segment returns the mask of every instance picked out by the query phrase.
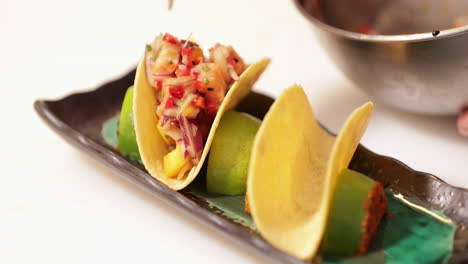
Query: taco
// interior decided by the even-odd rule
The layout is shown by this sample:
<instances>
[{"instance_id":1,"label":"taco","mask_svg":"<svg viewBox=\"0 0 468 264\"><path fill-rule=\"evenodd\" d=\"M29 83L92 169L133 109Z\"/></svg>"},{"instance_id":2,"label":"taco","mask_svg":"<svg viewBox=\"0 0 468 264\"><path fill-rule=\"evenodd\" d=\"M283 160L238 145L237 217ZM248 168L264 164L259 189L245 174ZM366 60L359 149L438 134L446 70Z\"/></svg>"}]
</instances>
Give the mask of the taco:
<instances>
[{"instance_id":1,"label":"taco","mask_svg":"<svg viewBox=\"0 0 468 264\"><path fill-rule=\"evenodd\" d=\"M316 255L325 232L328 218L339 175L347 168L365 130L372 112L373 104L368 102L354 111L349 117L337 137L332 136L323 129L317 121L303 89L297 84L284 91L280 97L274 102L264 119L258 131L252 148L247 185L248 205L255 223L261 235L274 246L301 259L311 259ZM352 200L353 196L348 193L340 195L345 199ZM380 221L382 213L372 218ZM378 208L378 212L384 212L386 207ZM340 210L336 210L335 215L342 214ZM346 177L348 173L346 170L342 177ZM360 221L356 217L350 220ZM382 189L379 195L384 196Z\"/></svg>"},{"instance_id":2,"label":"taco","mask_svg":"<svg viewBox=\"0 0 468 264\"><path fill-rule=\"evenodd\" d=\"M152 44L146 46L146 50L137 68L134 86L133 109L136 139L143 164L151 175L172 189L179 190L185 187L192 182L200 170L207 155L214 135L222 115L226 111L234 108L249 92L256 81L269 63L269 59L263 59L258 62L248 66L232 47L217 44L209 50L209 56L205 57L203 51L196 42L188 40L180 40L167 33L156 37Z\"/></svg>"}]
</instances>

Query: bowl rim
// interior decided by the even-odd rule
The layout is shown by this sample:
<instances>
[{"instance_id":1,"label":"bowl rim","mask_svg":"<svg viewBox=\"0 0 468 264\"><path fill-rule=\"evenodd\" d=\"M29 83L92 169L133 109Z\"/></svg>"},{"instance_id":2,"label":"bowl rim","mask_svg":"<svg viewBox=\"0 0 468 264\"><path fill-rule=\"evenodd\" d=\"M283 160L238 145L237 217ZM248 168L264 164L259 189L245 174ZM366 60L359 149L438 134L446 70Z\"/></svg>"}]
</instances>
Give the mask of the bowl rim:
<instances>
[{"instance_id":1,"label":"bowl rim","mask_svg":"<svg viewBox=\"0 0 468 264\"><path fill-rule=\"evenodd\" d=\"M415 42L420 42L440 39L447 38L464 34L468 33L468 25L461 27L456 28L439 30L437 29L440 33L435 36L430 32L411 34L389 35L373 35L354 32L338 28L325 23L316 18L307 12L302 5L300 0L292 0L295 6L304 17L310 22L319 28L335 35L341 36L350 39L366 42L379 42L383 43L396 42L404 43Z\"/></svg>"}]
</instances>

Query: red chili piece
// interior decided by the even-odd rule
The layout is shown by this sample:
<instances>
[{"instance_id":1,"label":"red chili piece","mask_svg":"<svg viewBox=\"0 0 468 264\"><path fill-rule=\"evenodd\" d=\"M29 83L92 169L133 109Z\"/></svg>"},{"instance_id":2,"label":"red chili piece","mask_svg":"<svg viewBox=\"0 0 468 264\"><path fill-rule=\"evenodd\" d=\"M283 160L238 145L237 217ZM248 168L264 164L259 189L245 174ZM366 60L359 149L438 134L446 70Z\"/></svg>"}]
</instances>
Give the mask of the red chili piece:
<instances>
[{"instance_id":1,"label":"red chili piece","mask_svg":"<svg viewBox=\"0 0 468 264\"><path fill-rule=\"evenodd\" d=\"M160 81L156 81L156 90L159 91L162 89L162 82Z\"/></svg>"},{"instance_id":2,"label":"red chili piece","mask_svg":"<svg viewBox=\"0 0 468 264\"><path fill-rule=\"evenodd\" d=\"M174 97L178 99L181 99L183 97L184 91L183 87L180 85L178 86L170 86L169 89L169 93Z\"/></svg>"},{"instance_id":3,"label":"red chili piece","mask_svg":"<svg viewBox=\"0 0 468 264\"><path fill-rule=\"evenodd\" d=\"M233 65L231 66L236 66L236 61L234 59L230 61L229 64Z\"/></svg>"},{"instance_id":4,"label":"red chili piece","mask_svg":"<svg viewBox=\"0 0 468 264\"><path fill-rule=\"evenodd\" d=\"M168 98L166 102L165 107L166 109L174 107L175 98L171 96L171 97Z\"/></svg>"},{"instance_id":5,"label":"red chili piece","mask_svg":"<svg viewBox=\"0 0 468 264\"><path fill-rule=\"evenodd\" d=\"M203 83L200 81L196 81L194 85L195 88L198 89L202 88L203 87Z\"/></svg>"},{"instance_id":6,"label":"red chili piece","mask_svg":"<svg viewBox=\"0 0 468 264\"><path fill-rule=\"evenodd\" d=\"M218 106L213 102L209 100L207 100L205 104L206 105L206 109L208 113L208 114L212 115L216 115L218 110Z\"/></svg>"},{"instance_id":7,"label":"red chili piece","mask_svg":"<svg viewBox=\"0 0 468 264\"><path fill-rule=\"evenodd\" d=\"M186 68L192 67L192 57L193 55L192 48L188 47L184 47L181 52L182 56L182 63L186 65L188 67Z\"/></svg>"},{"instance_id":8,"label":"red chili piece","mask_svg":"<svg viewBox=\"0 0 468 264\"><path fill-rule=\"evenodd\" d=\"M178 44L178 42L175 38L175 37L168 33L166 33L163 38L163 40L164 40L172 44Z\"/></svg>"},{"instance_id":9,"label":"red chili piece","mask_svg":"<svg viewBox=\"0 0 468 264\"><path fill-rule=\"evenodd\" d=\"M200 96L199 96L193 100L192 103L195 106L202 109L205 109L205 98L204 98Z\"/></svg>"},{"instance_id":10,"label":"red chili piece","mask_svg":"<svg viewBox=\"0 0 468 264\"><path fill-rule=\"evenodd\" d=\"M188 56L192 54L192 49L189 47L184 47L182 50L182 55L186 55Z\"/></svg>"}]
</instances>

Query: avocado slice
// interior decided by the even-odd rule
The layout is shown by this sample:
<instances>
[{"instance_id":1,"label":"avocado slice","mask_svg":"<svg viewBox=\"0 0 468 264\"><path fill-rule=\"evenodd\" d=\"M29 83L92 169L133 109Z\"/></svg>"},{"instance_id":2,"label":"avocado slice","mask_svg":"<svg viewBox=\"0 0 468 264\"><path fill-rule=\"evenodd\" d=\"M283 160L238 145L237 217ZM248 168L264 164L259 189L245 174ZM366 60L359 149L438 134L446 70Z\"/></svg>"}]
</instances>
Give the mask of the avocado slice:
<instances>
[{"instance_id":1,"label":"avocado slice","mask_svg":"<svg viewBox=\"0 0 468 264\"><path fill-rule=\"evenodd\" d=\"M358 172L348 169L344 169L338 177L327 226L322 247L322 251L325 256L340 257L340 256L361 255L366 253L372 239L377 232L380 223L387 210L387 201L382 184Z\"/></svg>"},{"instance_id":2,"label":"avocado slice","mask_svg":"<svg viewBox=\"0 0 468 264\"><path fill-rule=\"evenodd\" d=\"M213 193L228 195L238 195L245 194L246 190L246 183L250 157L252 145L256 134L261 122L260 120L248 114L234 111L229 111L224 114L219 124L218 129L214 137L209 156L206 181L207 191Z\"/></svg>"},{"instance_id":3,"label":"avocado slice","mask_svg":"<svg viewBox=\"0 0 468 264\"><path fill-rule=\"evenodd\" d=\"M122 105L119 122L118 133L119 148L121 153L135 160L141 160L136 138L134 126L133 111L133 96L134 92L133 85L127 89Z\"/></svg>"}]
</instances>

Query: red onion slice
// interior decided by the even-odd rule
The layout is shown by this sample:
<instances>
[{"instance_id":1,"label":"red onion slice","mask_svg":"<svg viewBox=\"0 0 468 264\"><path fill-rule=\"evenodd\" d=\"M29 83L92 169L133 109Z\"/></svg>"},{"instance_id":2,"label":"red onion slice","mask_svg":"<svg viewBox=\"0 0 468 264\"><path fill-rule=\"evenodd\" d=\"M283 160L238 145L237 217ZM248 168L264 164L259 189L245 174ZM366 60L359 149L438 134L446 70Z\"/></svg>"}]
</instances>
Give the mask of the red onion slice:
<instances>
[{"instance_id":1,"label":"red onion slice","mask_svg":"<svg viewBox=\"0 0 468 264\"><path fill-rule=\"evenodd\" d=\"M169 116L163 114L162 117L161 124L161 128L164 128L165 126L168 122L170 118Z\"/></svg>"},{"instance_id":2,"label":"red onion slice","mask_svg":"<svg viewBox=\"0 0 468 264\"><path fill-rule=\"evenodd\" d=\"M181 131L185 147L184 158L189 155L196 165L199 159L200 153L203 148L202 136L196 124L194 121L190 121L185 117L183 115L179 115L178 118ZM196 126L196 133L194 133L195 128Z\"/></svg>"},{"instance_id":3,"label":"red onion slice","mask_svg":"<svg viewBox=\"0 0 468 264\"><path fill-rule=\"evenodd\" d=\"M192 123L191 125L194 133L194 147L197 154L203 150L203 141L202 137L201 132L198 128L197 124L196 123Z\"/></svg>"},{"instance_id":4,"label":"red onion slice","mask_svg":"<svg viewBox=\"0 0 468 264\"><path fill-rule=\"evenodd\" d=\"M178 123L177 119L174 117L162 114L164 115L162 115L161 128L166 129L167 129L172 122Z\"/></svg>"},{"instance_id":5,"label":"red onion slice","mask_svg":"<svg viewBox=\"0 0 468 264\"><path fill-rule=\"evenodd\" d=\"M186 150L193 160L196 156L194 145L193 141L194 143L192 132L190 128L190 124L189 124L187 119L182 115L179 115L178 118L181 131L183 139L184 139L184 143ZM184 154L184 159L185 157L185 152Z\"/></svg>"}]
</instances>

